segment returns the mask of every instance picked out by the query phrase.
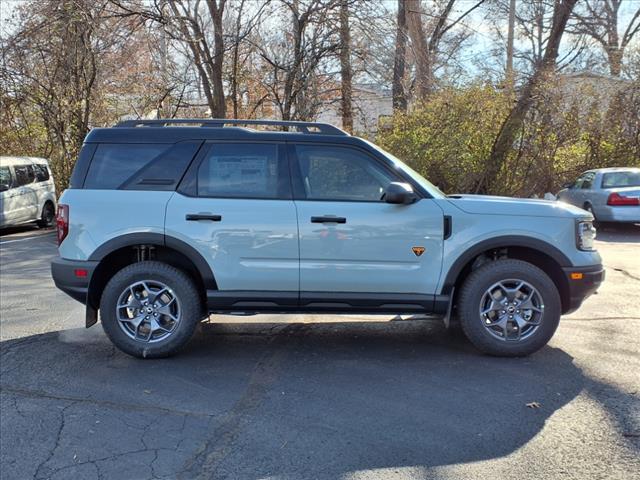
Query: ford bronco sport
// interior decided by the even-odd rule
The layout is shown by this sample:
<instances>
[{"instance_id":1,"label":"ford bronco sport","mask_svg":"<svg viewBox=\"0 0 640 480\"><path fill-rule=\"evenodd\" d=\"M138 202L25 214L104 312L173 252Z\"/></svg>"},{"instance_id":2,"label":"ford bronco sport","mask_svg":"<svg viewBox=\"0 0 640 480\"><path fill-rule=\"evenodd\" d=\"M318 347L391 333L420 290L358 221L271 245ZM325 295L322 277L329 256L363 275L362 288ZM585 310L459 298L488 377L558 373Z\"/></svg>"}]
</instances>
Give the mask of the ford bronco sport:
<instances>
[{"instance_id":1,"label":"ford bronco sport","mask_svg":"<svg viewBox=\"0 0 640 480\"><path fill-rule=\"evenodd\" d=\"M187 343L198 323L213 313L314 312L385 314L435 314L457 318L466 336L483 353L506 356L528 355L544 346L556 331L561 315L575 310L602 282L604 274L599 254L594 250L593 216L580 208L554 202L471 195L447 196L399 160L368 141L351 136L333 126L317 123L246 120L188 120L125 121L112 128L96 128L87 135L68 188L61 197L57 217L59 255L51 265L56 286L86 305L86 327L96 324L99 315L106 334L122 351L138 357L162 357L174 353ZM281 131L263 131L275 127Z\"/></svg>"}]
</instances>

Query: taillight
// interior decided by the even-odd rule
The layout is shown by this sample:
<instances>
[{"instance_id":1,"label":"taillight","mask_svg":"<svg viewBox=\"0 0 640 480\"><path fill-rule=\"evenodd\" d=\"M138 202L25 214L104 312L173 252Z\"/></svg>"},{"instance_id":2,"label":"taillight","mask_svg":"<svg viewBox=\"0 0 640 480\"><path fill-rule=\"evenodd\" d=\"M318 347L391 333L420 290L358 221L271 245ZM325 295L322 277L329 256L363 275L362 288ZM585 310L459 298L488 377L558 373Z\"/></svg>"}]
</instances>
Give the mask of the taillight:
<instances>
[{"instance_id":1,"label":"taillight","mask_svg":"<svg viewBox=\"0 0 640 480\"><path fill-rule=\"evenodd\" d=\"M66 237L68 233L69 229L69 205L59 204L58 207L56 219L57 233L57 237L58 245L60 245Z\"/></svg>"},{"instance_id":2,"label":"taillight","mask_svg":"<svg viewBox=\"0 0 640 480\"><path fill-rule=\"evenodd\" d=\"M607 205L614 206L636 206L640 205L640 197L627 197L614 192L610 194L607 201Z\"/></svg>"}]
</instances>

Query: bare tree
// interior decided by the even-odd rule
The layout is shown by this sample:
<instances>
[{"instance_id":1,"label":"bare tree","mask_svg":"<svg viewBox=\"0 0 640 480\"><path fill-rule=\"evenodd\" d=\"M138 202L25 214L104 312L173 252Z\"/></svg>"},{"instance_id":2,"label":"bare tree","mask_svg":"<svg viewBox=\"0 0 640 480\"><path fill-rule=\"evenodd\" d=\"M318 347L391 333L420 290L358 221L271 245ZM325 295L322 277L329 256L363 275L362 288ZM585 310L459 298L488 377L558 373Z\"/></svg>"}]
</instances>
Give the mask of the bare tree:
<instances>
[{"instance_id":1,"label":"bare tree","mask_svg":"<svg viewBox=\"0 0 640 480\"><path fill-rule=\"evenodd\" d=\"M206 0L206 8L209 18L204 15L200 0L193 1L187 0L167 0L166 4L171 15L167 15L163 3L156 4L158 18L166 25L173 38L185 42L192 55L191 59L198 72L201 83L212 117L217 118L224 118L226 111L225 99L223 85L224 40L222 24L226 0ZM213 32L212 40L207 33L207 20L211 21Z\"/></svg>"},{"instance_id":2,"label":"bare tree","mask_svg":"<svg viewBox=\"0 0 640 480\"><path fill-rule=\"evenodd\" d=\"M341 0L279 0L284 9L282 13L289 25L285 27L285 34L271 30L269 34L263 34L257 47L262 59L267 65L268 72L264 78L264 86L268 91L283 120L302 119L314 118L318 107L323 103L321 98L324 88L320 85L330 80L328 75L321 75L319 68L330 56L334 56L340 47L334 22L330 21L330 16Z\"/></svg>"},{"instance_id":3,"label":"bare tree","mask_svg":"<svg viewBox=\"0 0 640 480\"><path fill-rule=\"evenodd\" d=\"M344 130L351 133L353 132L352 86L351 44L351 37L349 21L349 0L341 0L339 17L340 21L340 48L341 82L341 103L342 125Z\"/></svg>"},{"instance_id":4,"label":"bare tree","mask_svg":"<svg viewBox=\"0 0 640 480\"><path fill-rule=\"evenodd\" d=\"M555 71L560 45L567 22L572 12L577 0L558 0L555 5L550 32L542 58L537 64L533 74L520 92L517 102L503 123L492 147L488 167L485 172L485 178L478 184L477 191L483 191L489 187L489 183L494 181L506 159L528 111L534 103L535 92Z\"/></svg>"},{"instance_id":5,"label":"bare tree","mask_svg":"<svg viewBox=\"0 0 640 480\"><path fill-rule=\"evenodd\" d=\"M416 63L416 85L418 99L423 100L430 94L434 87L433 82L433 75L435 58L439 51L444 35L463 20L468 15L485 2L485 0L477 0L467 10L454 20L450 21L450 17L456 2L463 3L459 0L448 0L442 9L432 14L422 10L421 0L405 0L406 15L409 35ZM429 29L426 28L422 19L423 15L431 16L432 20L429 24Z\"/></svg>"},{"instance_id":6,"label":"bare tree","mask_svg":"<svg viewBox=\"0 0 640 480\"><path fill-rule=\"evenodd\" d=\"M620 9L625 0L585 0L581 5L581 9L575 11L574 16L577 24L569 31L587 35L600 44L604 50L607 58L610 74L614 76L621 76L623 59L626 48L640 29L640 3L631 17L624 31L620 34ZM625 3L631 4L630 0Z\"/></svg>"},{"instance_id":7,"label":"bare tree","mask_svg":"<svg viewBox=\"0 0 640 480\"><path fill-rule=\"evenodd\" d=\"M17 32L2 44L2 75L12 90L6 93L9 97L21 98L26 102L25 109L34 106L46 130L54 170L60 177L58 188L66 188L65 181L69 176L89 126L91 113L95 106L98 75L102 60L122 33L116 23L107 24L101 16L104 11L105 3L76 0L61 1L48 0L23 4Z\"/></svg>"},{"instance_id":8,"label":"bare tree","mask_svg":"<svg viewBox=\"0 0 640 480\"><path fill-rule=\"evenodd\" d=\"M404 0L398 0L397 24L395 50L392 91L393 105L394 109L405 113L407 109L407 98L404 86L406 63L406 50L408 30L407 32L406 6Z\"/></svg>"}]
</instances>

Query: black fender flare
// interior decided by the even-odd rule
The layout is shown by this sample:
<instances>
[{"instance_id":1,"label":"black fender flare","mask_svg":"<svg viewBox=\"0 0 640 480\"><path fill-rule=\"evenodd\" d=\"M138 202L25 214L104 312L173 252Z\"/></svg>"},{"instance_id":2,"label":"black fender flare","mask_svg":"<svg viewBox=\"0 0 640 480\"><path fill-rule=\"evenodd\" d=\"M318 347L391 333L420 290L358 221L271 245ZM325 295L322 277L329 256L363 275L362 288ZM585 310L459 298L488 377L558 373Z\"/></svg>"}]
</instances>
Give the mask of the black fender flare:
<instances>
[{"instance_id":1,"label":"black fender flare","mask_svg":"<svg viewBox=\"0 0 640 480\"><path fill-rule=\"evenodd\" d=\"M561 267L572 267L571 260L558 248L547 242L536 238L519 235L505 235L484 240L474 245L459 255L447 272L441 294L450 294L459 275L465 266L474 258L486 251L495 249L511 247L523 247L530 248L548 256L554 260Z\"/></svg>"},{"instance_id":2,"label":"black fender flare","mask_svg":"<svg viewBox=\"0 0 640 480\"><path fill-rule=\"evenodd\" d=\"M88 260L95 261L100 261L111 253L117 250L128 246L143 245L143 244L164 246L175 250L187 257L194 265L199 273L206 289L218 290L214 275L208 263L197 250L185 242L174 237L159 233L149 232L140 232L127 234L116 237L102 244L89 256Z\"/></svg>"}]
</instances>

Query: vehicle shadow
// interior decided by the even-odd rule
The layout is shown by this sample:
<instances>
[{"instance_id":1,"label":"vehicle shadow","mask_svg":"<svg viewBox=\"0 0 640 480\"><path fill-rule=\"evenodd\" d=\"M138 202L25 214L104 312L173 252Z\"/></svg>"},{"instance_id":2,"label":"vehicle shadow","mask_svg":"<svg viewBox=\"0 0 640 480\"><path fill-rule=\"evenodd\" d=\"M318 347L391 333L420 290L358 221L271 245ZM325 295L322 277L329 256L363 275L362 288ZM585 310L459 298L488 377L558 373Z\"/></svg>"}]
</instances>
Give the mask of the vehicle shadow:
<instances>
[{"instance_id":1,"label":"vehicle shadow","mask_svg":"<svg viewBox=\"0 0 640 480\"><path fill-rule=\"evenodd\" d=\"M4 227L0 228L0 237L2 237L14 234L27 234L32 232L35 233L43 231L52 231L53 227L46 228L42 228L38 227L34 222L30 224L20 225L21 226Z\"/></svg>"},{"instance_id":2,"label":"vehicle shadow","mask_svg":"<svg viewBox=\"0 0 640 480\"><path fill-rule=\"evenodd\" d=\"M610 403L619 393L614 387L589 379L573 362L572 357L558 348L546 347L530 357L518 359L494 358L478 354L464 339L448 334L438 322L429 319L391 322L295 323L205 323L187 348L175 358L160 360L138 360L114 350L100 329L74 329L1 342L2 361L0 365L2 392L23 401L62 402L75 410L60 429L61 445L73 444L77 462L88 461L103 452L118 452L125 464L128 440L151 448L171 418L183 419L182 430L169 432L175 443L164 469L166 475L248 478L336 478L353 471L407 466L428 468L507 456L534 438L552 414L575 398L584 389ZM90 436L87 430L96 418L118 430L117 435ZM64 451L53 450L43 468L65 468ZM13 427L10 434L28 436L32 430ZM145 440L144 435L155 428L155 433Z\"/></svg>"}]
</instances>

